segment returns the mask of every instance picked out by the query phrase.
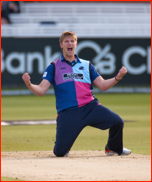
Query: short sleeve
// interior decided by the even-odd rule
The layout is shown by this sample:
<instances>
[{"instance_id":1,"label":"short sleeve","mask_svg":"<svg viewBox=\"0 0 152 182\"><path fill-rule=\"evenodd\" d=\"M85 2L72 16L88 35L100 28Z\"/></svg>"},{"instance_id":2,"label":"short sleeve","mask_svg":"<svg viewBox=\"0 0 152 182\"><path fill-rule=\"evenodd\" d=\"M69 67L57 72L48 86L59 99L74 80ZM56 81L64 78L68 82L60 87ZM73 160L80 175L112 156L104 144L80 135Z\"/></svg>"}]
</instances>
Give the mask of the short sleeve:
<instances>
[{"instance_id":1,"label":"short sleeve","mask_svg":"<svg viewBox=\"0 0 152 182\"><path fill-rule=\"evenodd\" d=\"M42 77L42 79L46 79L47 80L52 84L54 80L54 65L52 64L50 64L46 69Z\"/></svg>"},{"instance_id":2,"label":"short sleeve","mask_svg":"<svg viewBox=\"0 0 152 182\"><path fill-rule=\"evenodd\" d=\"M101 75L96 71L95 67L91 64L90 68L91 80L92 82L99 76Z\"/></svg>"}]
</instances>

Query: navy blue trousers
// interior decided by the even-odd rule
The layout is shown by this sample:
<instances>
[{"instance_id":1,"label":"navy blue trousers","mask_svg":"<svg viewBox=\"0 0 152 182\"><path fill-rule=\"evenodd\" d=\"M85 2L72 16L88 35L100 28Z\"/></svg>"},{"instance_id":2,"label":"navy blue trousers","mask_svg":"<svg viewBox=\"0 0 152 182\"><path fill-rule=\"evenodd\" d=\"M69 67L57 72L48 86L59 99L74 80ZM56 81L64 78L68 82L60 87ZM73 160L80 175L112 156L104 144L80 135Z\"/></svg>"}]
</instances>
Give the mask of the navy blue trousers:
<instances>
[{"instance_id":1,"label":"navy blue trousers","mask_svg":"<svg viewBox=\"0 0 152 182\"><path fill-rule=\"evenodd\" d=\"M79 108L74 109L70 110L65 110L60 112L57 118L56 140L54 148L54 154L59 157L61 157L65 155L71 148L76 139L85 126L90 126L103 130L109 129L109 135L107 143L109 149L116 152L120 155L122 153L123 145L123 129L124 123L120 116L115 113L109 109L100 104L98 100L96 99L95 99L88 104Z\"/></svg>"}]
</instances>

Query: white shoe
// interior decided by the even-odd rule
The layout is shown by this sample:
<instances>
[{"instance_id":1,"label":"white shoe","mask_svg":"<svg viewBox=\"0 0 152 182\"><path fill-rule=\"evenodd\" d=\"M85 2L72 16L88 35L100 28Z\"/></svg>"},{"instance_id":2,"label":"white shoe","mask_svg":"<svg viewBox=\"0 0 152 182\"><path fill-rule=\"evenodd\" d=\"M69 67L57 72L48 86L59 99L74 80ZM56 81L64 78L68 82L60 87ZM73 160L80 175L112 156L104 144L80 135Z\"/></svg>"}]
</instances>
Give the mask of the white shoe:
<instances>
[{"instance_id":1,"label":"white shoe","mask_svg":"<svg viewBox=\"0 0 152 182\"><path fill-rule=\"evenodd\" d=\"M123 151L121 155L127 155L131 154L131 150L124 148L123 147Z\"/></svg>"},{"instance_id":2,"label":"white shoe","mask_svg":"<svg viewBox=\"0 0 152 182\"><path fill-rule=\"evenodd\" d=\"M69 156L69 152L67 152L64 156L64 157L68 157Z\"/></svg>"},{"instance_id":3,"label":"white shoe","mask_svg":"<svg viewBox=\"0 0 152 182\"><path fill-rule=\"evenodd\" d=\"M118 156L118 153L108 149L108 151L106 148L105 153L106 155L111 156L117 154ZM131 154L131 150L124 148L123 147L123 151L121 155L127 155Z\"/></svg>"}]
</instances>

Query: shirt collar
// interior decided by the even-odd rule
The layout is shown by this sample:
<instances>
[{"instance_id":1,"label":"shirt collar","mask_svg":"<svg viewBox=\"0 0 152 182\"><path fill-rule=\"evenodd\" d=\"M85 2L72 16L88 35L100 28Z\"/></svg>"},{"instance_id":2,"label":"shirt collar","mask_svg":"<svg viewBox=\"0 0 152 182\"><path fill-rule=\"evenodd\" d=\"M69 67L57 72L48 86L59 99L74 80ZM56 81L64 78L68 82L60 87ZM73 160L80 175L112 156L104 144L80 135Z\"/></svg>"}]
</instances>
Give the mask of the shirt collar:
<instances>
[{"instance_id":1,"label":"shirt collar","mask_svg":"<svg viewBox=\"0 0 152 182\"><path fill-rule=\"evenodd\" d=\"M63 55L63 53L60 60L61 62L65 60L66 60ZM81 62L78 56L75 54L77 61L77 62Z\"/></svg>"}]
</instances>

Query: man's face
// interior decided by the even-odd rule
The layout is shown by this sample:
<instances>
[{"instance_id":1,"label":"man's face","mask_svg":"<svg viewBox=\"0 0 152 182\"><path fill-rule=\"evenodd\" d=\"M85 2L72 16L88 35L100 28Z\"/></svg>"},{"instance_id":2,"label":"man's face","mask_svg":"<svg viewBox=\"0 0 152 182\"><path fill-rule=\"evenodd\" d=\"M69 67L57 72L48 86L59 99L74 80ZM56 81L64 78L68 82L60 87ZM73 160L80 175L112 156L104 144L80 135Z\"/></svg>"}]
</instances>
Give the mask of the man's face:
<instances>
[{"instance_id":1,"label":"man's face","mask_svg":"<svg viewBox=\"0 0 152 182\"><path fill-rule=\"evenodd\" d=\"M74 38L73 36L66 36L63 41L64 42L60 43L60 48L61 46L64 55L68 57L74 56L76 47L77 47L77 42Z\"/></svg>"}]
</instances>

